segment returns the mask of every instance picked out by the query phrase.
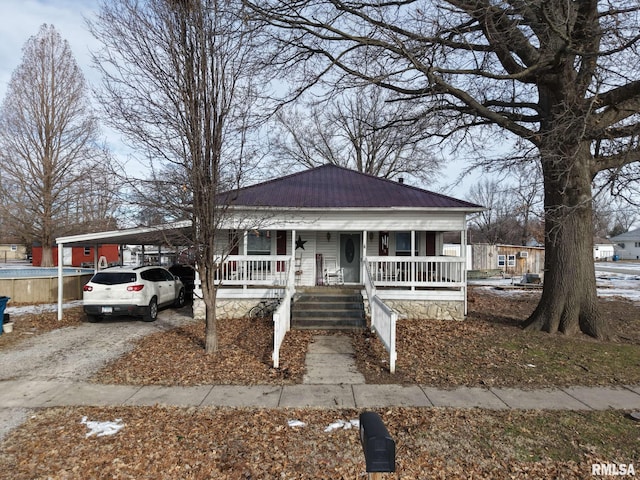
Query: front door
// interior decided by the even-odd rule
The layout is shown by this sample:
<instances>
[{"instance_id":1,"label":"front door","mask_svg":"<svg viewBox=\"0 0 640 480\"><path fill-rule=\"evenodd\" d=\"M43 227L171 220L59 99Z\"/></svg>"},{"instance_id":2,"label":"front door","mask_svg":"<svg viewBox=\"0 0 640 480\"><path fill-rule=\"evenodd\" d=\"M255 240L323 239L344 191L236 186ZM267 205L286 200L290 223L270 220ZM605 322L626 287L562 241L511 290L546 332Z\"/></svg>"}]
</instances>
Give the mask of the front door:
<instances>
[{"instance_id":1,"label":"front door","mask_svg":"<svg viewBox=\"0 0 640 480\"><path fill-rule=\"evenodd\" d=\"M360 243L361 245L360 234L340 234L340 266L343 270L344 280L345 283L360 283Z\"/></svg>"}]
</instances>

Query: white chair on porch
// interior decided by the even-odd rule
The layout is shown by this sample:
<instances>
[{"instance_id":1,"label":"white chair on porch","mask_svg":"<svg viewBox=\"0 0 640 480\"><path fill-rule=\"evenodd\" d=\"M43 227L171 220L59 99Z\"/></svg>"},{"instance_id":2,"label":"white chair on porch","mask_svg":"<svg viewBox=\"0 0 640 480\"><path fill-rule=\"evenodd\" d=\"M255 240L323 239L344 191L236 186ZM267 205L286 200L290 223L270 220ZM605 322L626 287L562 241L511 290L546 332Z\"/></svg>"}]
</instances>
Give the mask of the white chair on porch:
<instances>
[{"instance_id":1,"label":"white chair on porch","mask_svg":"<svg viewBox=\"0 0 640 480\"><path fill-rule=\"evenodd\" d=\"M344 278L343 269L339 267L336 257L324 257L324 277L325 285L340 285L344 284Z\"/></svg>"},{"instance_id":2,"label":"white chair on porch","mask_svg":"<svg viewBox=\"0 0 640 480\"><path fill-rule=\"evenodd\" d=\"M302 267L302 257L300 256L296 256L295 258L295 262L294 266L295 270L295 283L296 285L300 285L302 277L303 272Z\"/></svg>"}]
</instances>

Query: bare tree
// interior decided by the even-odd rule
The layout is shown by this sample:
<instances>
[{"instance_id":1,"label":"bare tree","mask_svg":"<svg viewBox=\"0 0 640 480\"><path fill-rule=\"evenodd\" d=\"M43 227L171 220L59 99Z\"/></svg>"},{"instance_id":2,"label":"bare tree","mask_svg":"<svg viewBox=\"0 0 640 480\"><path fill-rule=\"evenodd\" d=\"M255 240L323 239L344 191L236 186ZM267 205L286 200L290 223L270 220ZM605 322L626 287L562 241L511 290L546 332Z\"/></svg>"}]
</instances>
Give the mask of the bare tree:
<instances>
[{"instance_id":1,"label":"bare tree","mask_svg":"<svg viewBox=\"0 0 640 480\"><path fill-rule=\"evenodd\" d=\"M249 122L251 109L255 108L258 95L256 87L257 74L252 68L253 60L259 50L257 34L246 20L244 8L238 0L122 0L118 2L102 2L99 18L89 26L95 37L103 43L104 49L94 55L95 64L102 73L104 80L100 98L111 124L150 159L151 178L147 180L146 188L138 188L139 198L146 198L146 207L160 207L164 215L175 219L192 221L192 231L182 244L193 245L206 309L206 353L218 350L216 318L216 272L221 256L228 252L228 235L219 235L224 221L230 218L227 207L220 194L237 185L251 153L247 150L247 134L252 126Z\"/></svg>"},{"instance_id":2,"label":"bare tree","mask_svg":"<svg viewBox=\"0 0 640 480\"><path fill-rule=\"evenodd\" d=\"M599 315L592 255L592 181L599 172L621 171L640 160L638 144L640 88L637 72L640 38L637 29L640 7L636 0L572 1L411 0L400 2L375 2L331 0L313 2L265 0L246 0L257 14L279 30L280 41L277 45L283 67L304 68L306 85L314 85L326 71L338 69L345 75L356 77L403 95L409 102L422 102L424 115L438 115L447 135L473 143L477 133L490 132L502 135L504 143L517 140L534 148L542 168L545 191L545 280L541 301L525 325L529 329L571 334L580 331L601 339L611 335L606 319Z\"/></svg>"},{"instance_id":3,"label":"bare tree","mask_svg":"<svg viewBox=\"0 0 640 480\"><path fill-rule=\"evenodd\" d=\"M471 220L471 224L477 232L476 241L483 241L491 244L502 243L510 243L511 230L513 225L509 220L514 218L512 200L508 194L509 189L502 188L498 180L483 179L470 188L469 199L473 202L485 206L487 209L479 213Z\"/></svg>"},{"instance_id":4,"label":"bare tree","mask_svg":"<svg viewBox=\"0 0 640 480\"><path fill-rule=\"evenodd\" d=\"M437 178L440 165L429 145L429 138L423 137L423 129L420 123L406 121L409 105L395 102L389 92L369 85L345 89L339 96L323 101L310 101L303 111L297 110L288 114L282 109L277 116L278 127L272 137L279 166L287 171L300 166L312 168L326 163L330 163L372 175L390 179L409 176L413 177L423 184L433 183Z\"/></svg>"},{"instance_id":5,"label":"bare tree","mask_svg":"<svg viewBox=\"0 0 640 480\"><path fill-rule=\"evenodd\" d=\"M21 238L40 241L43 249L42 266L53 266L52 244L56 235L68 232L78 219L69 217L70 192L78 193L79 186L93 177L96 164L108 162L109 156L98 144L98 126L90 106L86 83L68 45L52 25L41 25L38 34L30 38L24 46L22 62L13 73L0 113L0 171L2 180L0 187L3 191L2 212L7 223ZM94 212L100 216L107 212Z\"/></svg>"},{"instance_id":6,"label":"bare tree","mask_svg":"<svg viewBox=\"0 0 640 480\"><path fill-rule=\"evenodd\" d=\"M543 184L541 168L539 163L523 165L515 171L516 175L516 185L511 188L511 192L514 198L515 211L514 213L520 225L520 240L519 244L526 245L530 240L534 239L539 242L543 240L543 235L537 235L544 215L543 210Z\"/></svg>"}]
</instances>

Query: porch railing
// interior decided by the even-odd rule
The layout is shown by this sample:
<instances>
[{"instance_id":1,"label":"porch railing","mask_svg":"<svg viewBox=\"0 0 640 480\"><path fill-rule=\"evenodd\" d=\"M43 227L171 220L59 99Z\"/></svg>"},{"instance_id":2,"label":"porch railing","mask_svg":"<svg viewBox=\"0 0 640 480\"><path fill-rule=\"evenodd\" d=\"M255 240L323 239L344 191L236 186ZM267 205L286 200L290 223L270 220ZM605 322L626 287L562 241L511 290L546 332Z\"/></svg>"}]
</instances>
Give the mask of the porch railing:
<instances>
[{"instance_id":1,"label":"porch railing","mask_svg":"<svg viewBox=\"0 0 640 480\"><path fill-rule=\"evenodd\" d=\"M464 287L465 260L461 257L431 256L416 257L398 256L367 256L367 268L370 272L373 283L378 287Z\"/></svg>"},{"instance_id":2,"label":"porch railing","mask_svg":"<svg viewBox=\"0 0 640 480\"><path fill-rule=\"evenodd\" d=\"M227 286L269 286L278 285L284 287L287 283L289 274L290 256L280 255L232 255L225 258L224 262L220 265L216 279L218 285Z\"/></svg>"},{"instance_id":3,"label":"porch railing","mask_svg":"<svg viewBox=\"0 0 640 480\"><path fill-rule=\"evenodd\" d=\"M292 283L285 288L285 292L280 304L273 316L274 328L274 339L272 357L274 368L279 368L280 349L286 334L290 330L291 318L291 308L292 300L295 290Z\"/></svg>"},{"instance_id":4,"label":"porch railing","mask_svg":"<svg viewBox=\"0 0 640 480\"><path fill-rule=\"evenodd\" d=\"M395 366L397 357L396 344L396 327L398 314L390 308L378 297L371 273L369 268L365 268L365 279L364 284L369 304L371 319L371 327L383 344L389 353L389 363L390 373L395 373Z\"/></svg>"}]
</instances>

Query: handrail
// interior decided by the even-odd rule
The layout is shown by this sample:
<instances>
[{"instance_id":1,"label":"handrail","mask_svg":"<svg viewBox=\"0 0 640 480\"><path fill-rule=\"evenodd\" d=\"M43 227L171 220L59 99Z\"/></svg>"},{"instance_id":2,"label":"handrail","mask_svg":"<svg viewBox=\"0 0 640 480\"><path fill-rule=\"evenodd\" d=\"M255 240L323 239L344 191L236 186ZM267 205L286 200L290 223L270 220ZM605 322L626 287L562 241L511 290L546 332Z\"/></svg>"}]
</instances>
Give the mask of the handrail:
<instances>
[{"instance_id":1,"label":"handrail","mask_svg":"<svg viewBox=\"0 0 640 480\"><path fill-rule=\"evenodd\" d=\"M295 282L291 280L295 278L290 274L292 269L291 263L289 261L286 274L287 281L284 295L279 306L273 314L274 330L274 339L272 357L274 368L279 368L280 349L286 334L290 330L291 310L292 299L295 292Z\"/></svg>"},{"instance_id":2,"label":"handrail","mask_svg":"<svg viewBox=\"0 0 640 480\"><path fill-rule=\"evenodd\" d=\"M371 328L377 335L389 353L389 363L390 373L395 373L395 366L397 358L396 343L396 327L398 315L395 311L390 308L377 296L376 289L369 267L369 262L365 260L365 273L364 277L365 290L369 304L371 320Z\"/></svg>"}]
</instances>

